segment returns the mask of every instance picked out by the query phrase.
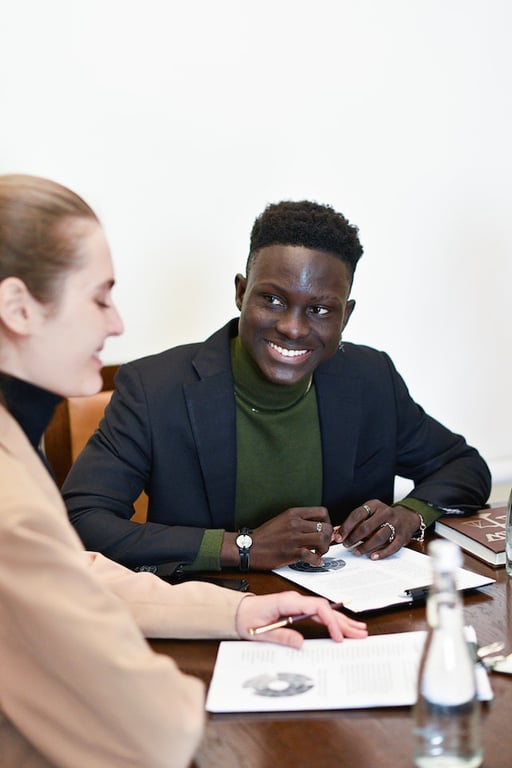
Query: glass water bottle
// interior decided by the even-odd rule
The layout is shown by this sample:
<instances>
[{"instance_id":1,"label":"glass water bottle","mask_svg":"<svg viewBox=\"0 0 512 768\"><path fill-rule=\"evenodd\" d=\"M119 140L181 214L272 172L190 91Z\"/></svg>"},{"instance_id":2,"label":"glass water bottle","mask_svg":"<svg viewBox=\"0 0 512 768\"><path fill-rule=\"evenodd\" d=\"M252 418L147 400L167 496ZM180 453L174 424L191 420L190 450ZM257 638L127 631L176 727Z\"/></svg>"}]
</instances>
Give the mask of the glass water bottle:
<instances>
[{"instance_id":1,"label":"glass water bottle","mask_svg":"<svg viewBox=\"0 0 512 768\"><path fill-rule=\"evenodd\" d=\"M506 519L506 571L508 576L512 577L512 488L511 488L507 506Z\"/></svg>"},{"instance_id":2,"label":"glass water bottle","mask_svg":"<svg viewBox=\"0 0 512 768\"><path fill-rule=\"evenodd\" d=\"M414 761L417 768L476 768L482 764L482 755L480 739L480 710L476 692L475 667L465 638L462 605L455 583L455 571L462 563L462 556L458 546L446 540L434 540L429 547L433 571L433 582L427 601L427 614L428 632L419 672L418 698L415 710L415 748Z\"/></svg>"}]
</instances>

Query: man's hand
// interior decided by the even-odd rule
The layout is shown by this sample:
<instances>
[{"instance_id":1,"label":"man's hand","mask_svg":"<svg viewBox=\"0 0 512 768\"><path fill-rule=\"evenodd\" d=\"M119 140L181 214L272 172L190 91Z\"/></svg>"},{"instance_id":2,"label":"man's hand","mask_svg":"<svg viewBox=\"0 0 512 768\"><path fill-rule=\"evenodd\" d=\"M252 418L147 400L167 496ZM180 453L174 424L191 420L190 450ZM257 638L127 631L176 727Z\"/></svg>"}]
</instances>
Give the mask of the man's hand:
<instances>
[{"instance_id":1,"label":"man's hand","mask_svg":"<svg viewBox=\"0 0 512 768\"><path fill-rule=\"evenodd\" d=\"M353 510L344 522L333 529L332 543L342 543L348 547L362 541L354 550L354 554L370 554L370 558L374 560L381 559L393 554L409 542L420 525L420 519L418 513L401 506L390 507L378 499L371 499Z\"/></svg>"},{"instance_id":2,"label":"man's hand","mask_svg":"<svg viewBox=\"0 0 512 768\"><path fill-rule=\"evenodd\" d=\"M305 561L313 565L322 565L322 555L328 550L331 542L333 530L327 509L323 507L295 507L287 510L256 528L251 534L253 544L250 549L250 570L269 570L300 561ZM221 555L221 564L233 566L239 564L239 553L235 541L237 534L225 532Z\"/></svg>"}]
</instances>

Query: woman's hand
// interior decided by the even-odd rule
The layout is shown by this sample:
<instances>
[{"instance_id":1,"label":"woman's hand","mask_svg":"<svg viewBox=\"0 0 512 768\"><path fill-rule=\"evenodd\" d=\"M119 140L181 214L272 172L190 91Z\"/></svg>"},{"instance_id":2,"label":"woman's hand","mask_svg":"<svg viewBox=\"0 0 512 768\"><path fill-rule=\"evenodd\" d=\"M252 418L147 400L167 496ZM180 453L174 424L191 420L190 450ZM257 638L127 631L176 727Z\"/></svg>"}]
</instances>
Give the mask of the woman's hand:
<instances>
[{"instance_id":1,"label":"woman's hand","mask_svg":"<svg viewBox=\"0 0 512 768\"><path fill-rule=\"evenodd\" d=\"M368 635L366 623L354 620L331 608L327 600L319 597L305 596L293 591L287 591L262 596L248 595L243 599L239 605L236 617L236 629L242 639L246 639L277 643L298 649L302 646L304 638L300 632L286 627L277 629L257 635L251 635L249 629L254 628L272 623L286 617L305 613L313 615L314 620L325 625L332 639L338 642L342 641L344 637L357 638L364 638Z\"/></svg>"}]
</instances>

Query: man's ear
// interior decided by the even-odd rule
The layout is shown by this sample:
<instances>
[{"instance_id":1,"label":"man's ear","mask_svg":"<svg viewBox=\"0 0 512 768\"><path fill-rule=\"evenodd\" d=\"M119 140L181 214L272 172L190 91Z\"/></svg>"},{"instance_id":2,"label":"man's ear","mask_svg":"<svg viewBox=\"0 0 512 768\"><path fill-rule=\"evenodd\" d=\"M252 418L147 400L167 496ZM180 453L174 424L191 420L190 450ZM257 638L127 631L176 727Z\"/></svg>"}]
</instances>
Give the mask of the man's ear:
<instances>
[{"instance_id":1,"label":"man's ear","mask_svg":"<svg viewBox=\"0 0 512 768\"><path fill-rule=\"evenodd\" d=\"M355 300L348 300L345 309L342 330L344 330L351 316L356 304Z\"/></svg>"},{"instance_id":2,"label":"man's ear","mask_svg":"<svg viewBox=\"0 0 512 768\"><path fill-rule=\"evenodd\" d=\"M235 299L236 305L239 311L241 310L244 297L247 285L247 279L242 274L238 273L235 278L235 288L236 290L235 295Z\"/></svg>"},{"instance_id":3,"label":"man's ear","mask_svg":"<svg viewBox=\"0 0 512 768\"><path fill-rule=\"evenodd\" d=\"M26 335L30 332L33 317L34 299L24 282L16 277L12 276L6 278L0 282L0 319L6 327L14 333L21 335Z\"/></svg>"}]
</instances>

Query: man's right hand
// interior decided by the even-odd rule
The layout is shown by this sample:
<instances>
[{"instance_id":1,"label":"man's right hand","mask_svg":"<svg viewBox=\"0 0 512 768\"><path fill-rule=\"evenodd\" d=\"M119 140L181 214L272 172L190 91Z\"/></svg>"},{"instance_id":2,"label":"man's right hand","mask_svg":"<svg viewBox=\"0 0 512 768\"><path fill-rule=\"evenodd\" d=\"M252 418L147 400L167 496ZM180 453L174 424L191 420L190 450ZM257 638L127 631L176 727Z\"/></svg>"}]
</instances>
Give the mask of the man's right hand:
<instances>
[{"instance_id":1,"label":"man's right hand","mask_svg":"<svg viewBox=\"0 0 512 768\"><path fill-rule=\"evenodd\" d=\"M250 549L250 570L269 570L300 561L305 561L312 565L322 565L322 555L329 550L333 529L327 509L323 507L294 507L265 522L251 533L253 543ZM221 566L237 566L240 561L238 548L236 542L237 533L225 532L221 555Z\"/></svg>"}]
</instances>

